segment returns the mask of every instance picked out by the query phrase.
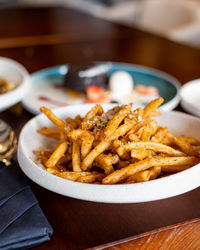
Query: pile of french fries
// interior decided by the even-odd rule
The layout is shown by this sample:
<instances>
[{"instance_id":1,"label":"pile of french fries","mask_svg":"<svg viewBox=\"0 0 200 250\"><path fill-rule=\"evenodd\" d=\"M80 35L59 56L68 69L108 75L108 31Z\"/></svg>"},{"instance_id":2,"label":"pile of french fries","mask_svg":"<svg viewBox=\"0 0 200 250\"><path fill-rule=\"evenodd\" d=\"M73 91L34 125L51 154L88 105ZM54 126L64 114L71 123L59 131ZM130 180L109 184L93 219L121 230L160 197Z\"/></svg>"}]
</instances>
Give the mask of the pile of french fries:
<instances>
[{"instance_id":1,"label":"pile of french fries","mask_svg":"<svg viewBox=\"0 0 200 250\"><path fill-rule=\"evenodd\" d=\"M42 107L41 110L53 123L57 127L51 128L42 128L37 131L41 134L55 139L59 141L57 145L53 150L39 150L35 151L41 162L45 167L48 172L60 177L70 180L86 183L105 184L123 184L147 181L161 177L184 170L193 166L200 162L198 150L200 143L197 139L183 136L177 137L168 131L167 127L160 127L155 119L151 118L161 114L156 110L162 103L164 99L160 97L149 103L144 109L140 108L132 111L132 104L118 106L104 113L102 106L98 104L93 107L83 118L79 115L74 118L68 118L64 121L55 116L49 109Z\"/></svg>"}]
</instances>

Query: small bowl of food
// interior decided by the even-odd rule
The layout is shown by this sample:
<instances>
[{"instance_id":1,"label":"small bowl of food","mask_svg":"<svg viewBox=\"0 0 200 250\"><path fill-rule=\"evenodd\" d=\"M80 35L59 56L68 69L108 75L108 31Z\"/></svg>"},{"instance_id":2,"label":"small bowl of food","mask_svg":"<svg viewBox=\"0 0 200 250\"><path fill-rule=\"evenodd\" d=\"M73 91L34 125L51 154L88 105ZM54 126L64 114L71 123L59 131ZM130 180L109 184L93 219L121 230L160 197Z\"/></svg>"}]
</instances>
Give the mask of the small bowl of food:
<instances>
[{"instance_id":1,"label":"small bowl of food","mask_svg":"<svg viewBox=\"0 0 200 250\"><path fill-rule=\"evenodd\" d=\"M40 108L43 113L30 120L21 131L18 149L18 160L22 170L28 177L38 184L50 190L63 195L84 200L111 203L131 203L151 201L171 197L192 190L200 185L199 177L200 171L200 156L199 152L200 142L199 119L179 112L165 111L161 113L155 110L164 102L161 97L152 101L143 108L132 109L132 104L118 106L110 104L88 104L63 107L52 111L45 107Z\"/></svg>"},{"instance_id":2,"label":"small bowl of food","mask_svg":"<svg viewBox=\"0 0 200 250\"><path fill-rule=\"evenodd\" d=\"M15 61L11 59L0 57L0 111L2 111L6 109L20 101L26 94L29 88L30 84L30 79L29 75L27 71L22 65Z\"/></svg>"}]
</instances>

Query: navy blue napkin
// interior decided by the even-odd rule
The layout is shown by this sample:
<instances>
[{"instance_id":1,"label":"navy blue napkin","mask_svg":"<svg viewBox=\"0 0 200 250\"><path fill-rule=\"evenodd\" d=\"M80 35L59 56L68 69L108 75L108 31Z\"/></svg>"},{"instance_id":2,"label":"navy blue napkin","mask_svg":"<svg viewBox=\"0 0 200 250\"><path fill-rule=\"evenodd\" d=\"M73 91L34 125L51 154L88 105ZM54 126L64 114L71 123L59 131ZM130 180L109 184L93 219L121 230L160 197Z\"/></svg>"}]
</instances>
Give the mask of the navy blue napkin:
<instances>
[{"instance_id":1,"label":"navy blue napkin","mask_svg":"<svg viewBox=\"0 0 200 250\"><path fill-rule=\"evenodd\" d=\"M13 165L0 169L0 250L15 249L20 249L20 250L36 246L44 242L49 240L51 235L53 231L37 202L37 201L29 186L20 172L18 171L16 166Z\"/></svg>"}]
</instances>

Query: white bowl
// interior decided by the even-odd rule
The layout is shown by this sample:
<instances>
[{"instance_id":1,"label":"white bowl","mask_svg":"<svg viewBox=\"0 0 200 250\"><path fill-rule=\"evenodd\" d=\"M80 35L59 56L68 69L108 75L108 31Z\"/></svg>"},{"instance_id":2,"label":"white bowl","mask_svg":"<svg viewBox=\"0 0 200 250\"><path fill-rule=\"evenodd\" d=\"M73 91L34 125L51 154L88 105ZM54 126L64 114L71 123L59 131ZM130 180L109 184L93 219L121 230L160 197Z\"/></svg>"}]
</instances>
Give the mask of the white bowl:
<instances>
[{"instance_id":1,"label":"white bowl","mask_svg":"<svg viewBox=\"0 0 200 250\"><path fill-rule=\"evenodd\" d=\"M22 65L15 61L11 59L0 57L0 78L2 78L8 81L10 81L14 82L17 86L16 88L4 94L0 94L0 111L2 111L6 109L20 101L26 94L27 93L30 86L30 79L29 75L27 71Z\"/></svg>"},{"instance_id":2,"label":"white bowl","mask_svg":"<svg viewBox=\"0 0 200 250\"><path fill-rule=\"evenodd\" d=\"M33 181L45 188L54 192L67 196L84 200L111 203L131 203L151 201L165 198L181 194L198 187L200 184L200 164L179 173L174 174L170 176L142 183L112 185L88 184L70 181L51 174L45 171L41 165L35 163L35 156L33 152L35 150L43 148L56 142L41 135L36 132L38 128L52 126L51 122L42 114L40 114L28 122L21 131L18 148L18 160L22 170ZM158 122L161 126L167 126L169 130L177 135L183 135L192 136L200 140L200 119L191 116L183 113L172 111L165 112L163 111L161 116L157 118ZM78 114L84 115L91 107L93 105L76 105L74 106L69 106L57 109L54 110L55 114L61 118L74 117ZM105 110L111 107L113 105L103 105Z\"/></svg>"},{"instance_id":3,"label":"white bowl","mask_svg":"<svg viewBox=\"0 0 200 250\"><path fill-rule=\"evenodd\" d=\"M187 83L182 87L181 88L180 94L181 98L181 105L183 108L184 109L190 113L194 114L195 115L200 116L200 79L196 79Z\"/></svg>"}]
</instances>

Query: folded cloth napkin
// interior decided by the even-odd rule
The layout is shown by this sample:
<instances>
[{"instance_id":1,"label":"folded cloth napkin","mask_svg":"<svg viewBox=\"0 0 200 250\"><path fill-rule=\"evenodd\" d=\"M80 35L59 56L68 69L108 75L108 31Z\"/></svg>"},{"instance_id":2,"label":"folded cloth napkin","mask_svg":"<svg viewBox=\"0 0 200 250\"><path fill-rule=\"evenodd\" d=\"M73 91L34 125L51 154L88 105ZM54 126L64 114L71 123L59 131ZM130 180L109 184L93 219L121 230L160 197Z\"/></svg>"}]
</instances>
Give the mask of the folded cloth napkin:
<instances>
[{"instance_id":1,"label":"folded cloth napkin","mask_svg":"<svg viewBox=\"0 0 200 250\"><path fill-rule=\"evenodd\" d=\"M0 169L0 250L13 249L20 249L20 250L36 246L44 242L49 240L51 235L53 231L42 211L38 204L38 203L28 184L25 180L21 173L18 171L16 166L12 165Z\"/></svg>"}]
</instances>

